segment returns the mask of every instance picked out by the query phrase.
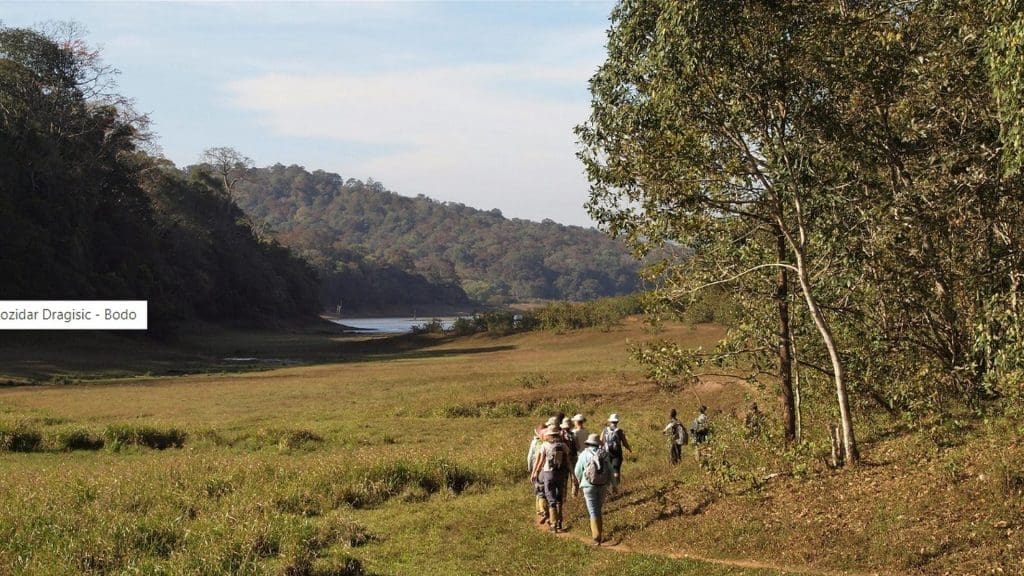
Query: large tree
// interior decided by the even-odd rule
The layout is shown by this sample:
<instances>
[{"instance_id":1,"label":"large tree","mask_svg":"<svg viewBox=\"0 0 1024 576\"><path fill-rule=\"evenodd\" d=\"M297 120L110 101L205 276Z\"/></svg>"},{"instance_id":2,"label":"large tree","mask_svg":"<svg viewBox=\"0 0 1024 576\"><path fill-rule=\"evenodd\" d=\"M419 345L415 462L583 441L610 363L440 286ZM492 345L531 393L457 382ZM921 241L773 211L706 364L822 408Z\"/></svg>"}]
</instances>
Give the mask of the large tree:
<instances>
[{"instance_id":1,"label":"large tree","mask_svg":"<svg viewBox=\"0 0 1024 576\"><path fill-rule=\"evenodd\" d=\"M942 1L912 2L671 2L624 1L614 10L608 60L592 80L593 115L579 131L592 184L591 211L614 234L626 236L640 252L668 241L691 247L693 258L657 268L667 301L677 300L706 285L727 283L741 290L747 312L757 312L751 296L760 296L762 313L748 315L748 334L761 337L748 349L761 350L770 330L763 309L774 294L779 317L774 329L780 353L787 333L797 333L800 364L828 374L835 384L848 458L856 458L844 392L847 382L894 410L938 409L950 399L975 401L996 394L990 374L995 363L1006 366L1015 326L1008 318L1020 291L1022 207L1020 170L1014 170L1017 109L1010 102L1019 97L1020 44L1013 41L1021 26L1019 2ZM780 270L789 272L805 306L787 322L786 276L768 277ZM778 354L779 376L785 393L788 357ZM808 339L803 320L809 317L819 336L816 343Z\"/></svg>"},{"instance_id":2,"label":"large tree","mask_svg":"<svg viewBox=\"0 0 1024 576\"><path fill-rule=\"evenodd\" d=\"M844 182L818 165L822 126L833 105L831 92L816 70L821 51L828 49L822 31L836 25L841 13L826 3L799 3L627 0L615 7L608 44L608 58L591 81L593 110L590 121L579 130L591 185L590 213L614 234L623 235L641 253L665 241L677 242L694 248L691 259L661 268L668 298L678 298L708 285L738 281L749 275L775 275L761 295L777 302L779 367L787 414L787 435L792 436L792 394L789 379L789 274L825 347L837 397L847 461L854 464L858 457L842 360L816 284L830 263L827 250L820 248L830 232L821 226Z\"/></svg>"}]
</instances>

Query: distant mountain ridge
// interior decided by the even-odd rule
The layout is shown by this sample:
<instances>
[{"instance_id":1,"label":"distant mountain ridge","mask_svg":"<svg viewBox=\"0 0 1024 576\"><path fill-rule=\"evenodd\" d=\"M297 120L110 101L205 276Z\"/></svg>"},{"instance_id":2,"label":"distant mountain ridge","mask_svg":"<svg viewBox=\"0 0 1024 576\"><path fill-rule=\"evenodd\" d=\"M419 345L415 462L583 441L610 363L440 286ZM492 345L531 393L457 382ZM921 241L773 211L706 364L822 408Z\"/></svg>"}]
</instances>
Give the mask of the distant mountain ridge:
<instances>
[{"instance_id":1,"label":"distant mountain ridge","mask_svg":"<svg viewBox=\"0 0 1024 576\"><path fill-rule=\"evenodd\" d=\"M277 240L300 254L322 273L322 300L326 304L339 300L358 304L367 297L351 285L359 279L369 289L373 271L408 277L393 286L380 286L394 298L453 305L467 297L476 302L494 304L531 299L583 300L628 293L638 289L638 264L623 245L596 230L559 224L548 220L540 223L504 217L499 210L484 211L455 203L440 202L423 196L407 197L391 192L375 181L344 180L337 174L278 164L270 167L249 169L234 191L235 201L259 226L268 226ZM374 296L380 306L386 303L378 289ZM409 286L408 281L422 279L417 286Z\"/></svg>"}]
</instances>

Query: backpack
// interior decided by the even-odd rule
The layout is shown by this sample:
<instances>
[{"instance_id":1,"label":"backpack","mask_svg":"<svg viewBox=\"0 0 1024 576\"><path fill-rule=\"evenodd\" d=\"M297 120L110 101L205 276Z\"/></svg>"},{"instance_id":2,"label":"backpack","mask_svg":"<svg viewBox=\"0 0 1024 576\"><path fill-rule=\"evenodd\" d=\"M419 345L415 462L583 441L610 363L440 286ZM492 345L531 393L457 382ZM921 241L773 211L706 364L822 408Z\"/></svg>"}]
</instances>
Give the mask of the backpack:
<instances>
[{"instance_id":1,"label":"backpack","mask_svg":"<svg viewBox=\"0 0 1024 576\"><path fill-rule=\"evenodd\" d=\"M550 451L545 450L546 463L551 471L559 471L566 467L567 454L567 450L564 443L560 442L553 443Z\"/></svg>"},{"instance_id":2,"label":"backpack","mask_svg":"<svg viewBox=\"0 0 1024 576\"><path fill-rule=\"evenodd\" d=\"M687 431L685 426L678 422L675 427L677 444L682 445L687 445L689 442L689 435Z\"/></svg>"},{"instance_id":3,"label":"backpack","mask_svg":"<svg viewBox=\"0 0 1024 576\"><path fill-rule=\"evenodd\" d=\"M602 441L604 441L606 452L618 454L622 452L621 440L618 429L613 430L606 427L603 433Z\"/></svg>"},{"instance_id":4,"label":"backpack","mask_svg":"<svg viewBox=\"0 0 1024 576\"><path fill-rule=\"evenodd\" d=\"M585 467L583 477L592 485L597 486L601 486L606 484L610 481L612 472L611 466L607 465L607 454L603 448L598 448L590 460Z\"/></svg>"},{"instance_id":5,"label":"backpack","mask_svg":"<svg viewBox=\"0 0 1024 576\"><path fill-rule=\"evenodd\" d=\"M694 421L691 427L691 432L696 433L706 432L708 430L706 417L702 419L699 415Z\"/></svg>"}]
</instances>

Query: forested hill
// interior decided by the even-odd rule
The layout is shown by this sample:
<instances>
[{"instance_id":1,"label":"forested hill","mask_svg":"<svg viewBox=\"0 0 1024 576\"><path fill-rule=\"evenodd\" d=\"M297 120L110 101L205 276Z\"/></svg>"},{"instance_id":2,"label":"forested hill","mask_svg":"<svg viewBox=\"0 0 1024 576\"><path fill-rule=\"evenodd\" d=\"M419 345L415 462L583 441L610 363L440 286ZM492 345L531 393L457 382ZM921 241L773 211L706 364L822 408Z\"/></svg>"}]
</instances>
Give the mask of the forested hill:
<instances>
[{"instance_id":1,"label":"forested hill","mask_svg":"<svg viewBox=\"0 0 1024 576\"><path fill-rule=\"evenodd\" d=\"M145 118L134 113L122 97L97 91L106 69L95 54L76 42L57 43L37 31L0 27L0 254L0 299L148 299L151 332L159 332L177 321L202 321L265 325L314 319L319 310L316 275L310 266L273 241L257 237L216 176L200 168L185 171L142 151L147 136Z\"/></svg>"},{"instance_id":2,"label":"forested hill","mask_svg":"<svg viewBox=\"0 0 1024 576\"><path fill-rule=\"evenodd\" d=\"M358 262L382 265L427 279L435 285L461 289L477 302L498 303L535 298L582 300L631 292L638 287L637 264L622 244L595 230L547 221L541 223L505 218L498 210L485 211L453 203L443 203L423 196L407 197L386 190L379 182L344 179L336 174L280 164L268 168L250 169L236 187L235 200L253 219L268 226L280 242L298 251L319 270L351 275Z\"/></svg>"}]
</instances>

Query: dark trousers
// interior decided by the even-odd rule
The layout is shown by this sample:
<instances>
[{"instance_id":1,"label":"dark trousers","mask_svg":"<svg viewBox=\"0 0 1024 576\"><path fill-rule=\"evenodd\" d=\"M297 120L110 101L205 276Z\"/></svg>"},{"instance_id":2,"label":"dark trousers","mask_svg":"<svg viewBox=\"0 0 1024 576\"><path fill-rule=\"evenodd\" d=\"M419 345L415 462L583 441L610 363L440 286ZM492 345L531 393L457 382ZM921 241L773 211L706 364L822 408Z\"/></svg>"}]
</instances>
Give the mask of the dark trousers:
<instances>
[{"instance_id":1,"label":"dark trousers","mask_svg":"<svg viewBox=\"0 0 1024 576\"><path fill-rule=\"evenodd\" d=\"M682 450L682 446L674 441L670 445L670 463L674 465L678 464L680 462Z\"/></svg>"},{"instance_id":2,"label":"dark trousers","mask_svg":"<svg viewBox=\"0 0 1024 576\"><path fill-rule=\"evenodd\" d=\"M567 478L567 473L551 472L544 471L540 475L540 480L543 487L544 497L548 501L549 505L554 506L561 504L565 498L565 490Z\"/></svg>"}]
</instances>

